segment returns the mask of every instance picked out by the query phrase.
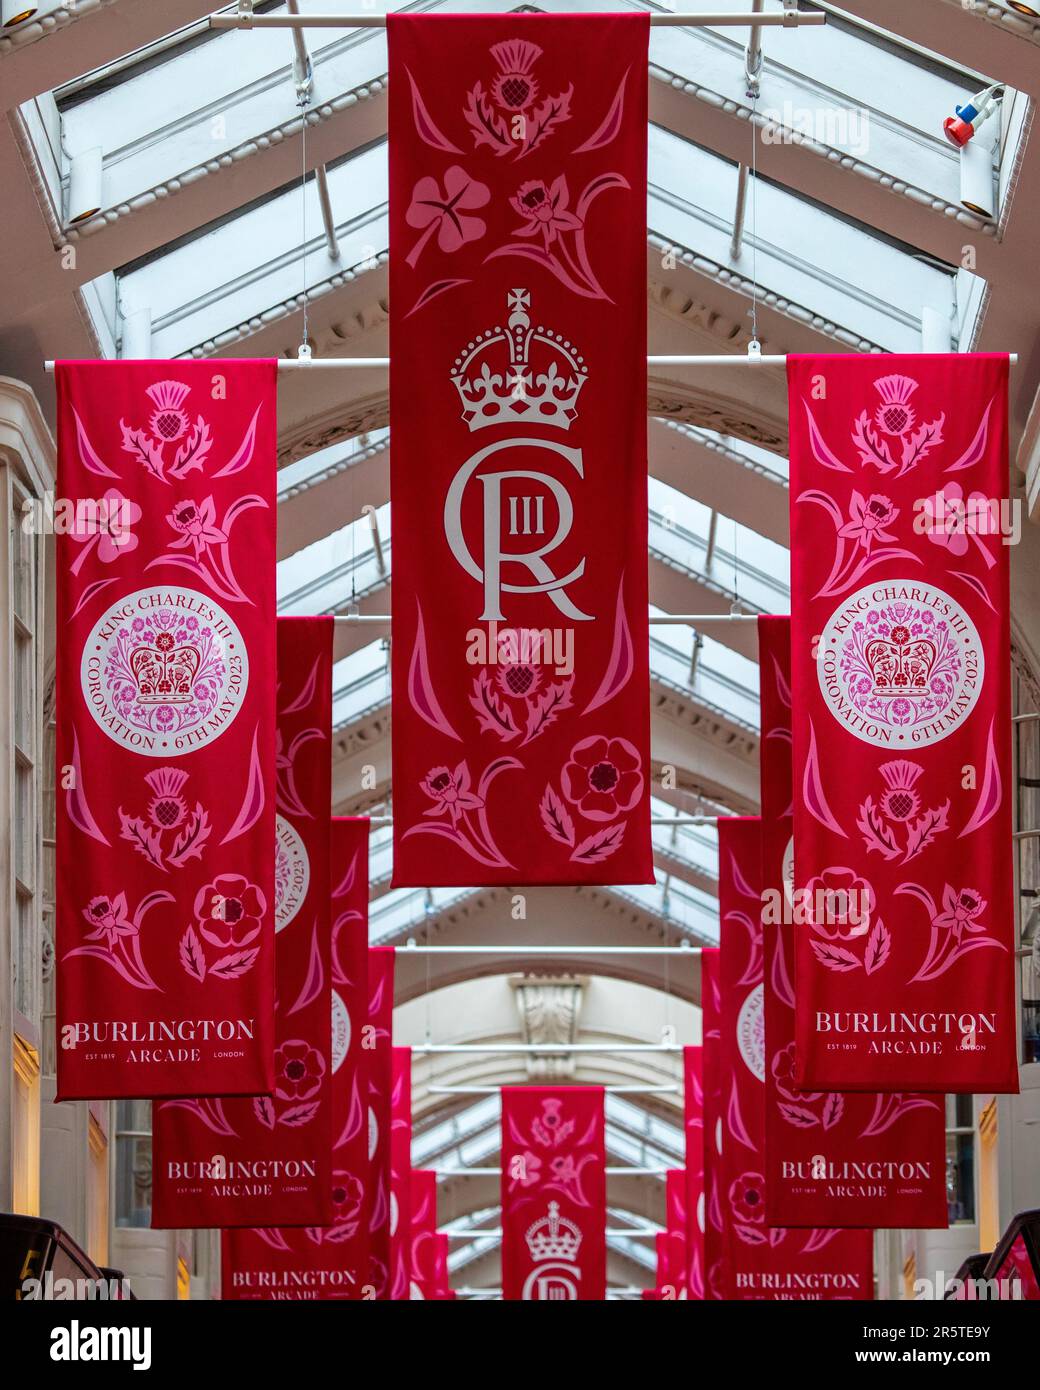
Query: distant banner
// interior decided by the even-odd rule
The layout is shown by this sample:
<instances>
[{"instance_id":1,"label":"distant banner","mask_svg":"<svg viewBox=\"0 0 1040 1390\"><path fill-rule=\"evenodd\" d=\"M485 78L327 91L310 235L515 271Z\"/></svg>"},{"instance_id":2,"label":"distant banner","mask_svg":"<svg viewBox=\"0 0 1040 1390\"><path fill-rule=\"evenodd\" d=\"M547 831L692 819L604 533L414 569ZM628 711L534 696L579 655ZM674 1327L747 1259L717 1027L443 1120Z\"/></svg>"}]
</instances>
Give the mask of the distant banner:
<instances>
[{"instance_id":1,"label":"distant banner","mask_svg":"<svg viewBox=\"0 0 1040 1390\"><path fill-rule=\"evenodd\" d=\"M687 1299L689 1295L688 1281L689 1253L687 1234L688 1216L685 1169L668 1170L666 1177L666 1233L665 1237L666 1255L665 1276L660 1289L662 1298L669 1300Z\"/></svg>"},{"instance_id":2,"label":"distant banner","mask_svg":"<svg viewBox=\"0 0 1040 1390\"><path fill-rule=\"evenodd\" d=\"M686 1186L686 1282L689 1299L705 1299L704 1241L705 1223L705 1185L704 1162L705 1137L703 1081L703 1047L688 1046L683 1049L685 1164Z\"/></svg>"},{"instance_id":3,"label":"distant banner","mask_svg":"<svg viewBox=\"0 0 1040 1390\"><path fill-rule=\"evenodd\" d=\"M250 1099L175 1099L156 1105L153 1120L153 1226L159 1228L258 1226L326 1226L332 1221L332 1077L330 875L332 621L329 617L278 619L278 729L281 753L278 766L276 835L268 853L274 866L277 991L274 1084L271 1094ZM256 903L242 880L225 875L206 887L198 923L182 933L179 949L186 974L205 978L213 947L245 955L259 928Z\"/></svg>"},{"instance_id":4,"label":"distant banner","mask_svg":"<svg viewBox=\"0 0 1040 1390\"><path fill-rule=\"evenodd\" d=\"M704 1119L703 1169L704 1175L704 1234L705 1300L721 1300L724 1296L726 1258L720 1189L722 1179L721 1148L723 1099L722 1093L720 953L719 948L704 948L701 953L702 1061L702 1088Z\"/></svg>"},{"instance_id":5,"label":"distant banner","mask_svg":"<svg viewBox=\"0 0 1040 1390\"><path fill-rule=\"evenodd\" d=\"M719 820L719 904L721 931L722 1059L723 1126L720 1198L726 1250L725 1297L730 1300L868 1300L873 1298L873 1234L869 1231L817 1227L809 1230L769 1226L766 1217L765 1165L766 1057L762 937L759 915L761 896L761 827L757 818Z\"/></svg>"},{"instance_id":6,"label":"distant banner","mask_svg":"<svg viewBox=\"0 0 1040 1390\"><path fill-rule=\"evenodd\" d=\"M604 1097L603 1088L570 1086L558 1088L505 1087L502 1091L502 1136L501 1157L503 1298L510 1300L567 1300L604 1301L606 1294L606 1205Z\"/></svg>"},{"instance_id":7,"label":"distant banner","mask_svg":"<svg viewBox=\"0 0 1040 1390\"><path fill-rule=\"evenodd\" d=\"M369 1159L370 1165L369 1283L374 1298L390 1299L391 1235L391 1152L393 1065L394 947L372 947L368 956L368 1027L371 1031L370 1044L364 1051L368 1098Z\"/></svg>"},{"instance_id":8,"label":"distant banner","mask_svg":"<svg viewBox=\"0 0 1040 1390\"><path fill-rule=\"evenodd\" d=\"M388 16L392 479L393 534L408 539L395 550L393 584L394 885L402 886L497 884L651 884L646 447L646 302L647 14Z\"/></svg>"},{"instance_id":9,"label":"distant banner","mask_svg":"<svg viewBox=\"0 0 1040 1390\"><path fill-rule=\"evenodd\" d=\"M274 668L276 379L273 361L58 362L58 466L55 516L57 625L56 718L56 959L57 1099L251 1094L271 1089L274 1046L274 883L270 847L274 837ZM213 922L214 895L236 905L240 920Z\"/></svg>"},{"instance_id":10,"label":"distant banner","mask_svg":"<svg viewBox=\"0 0 1040 1390\"><path fill-rule=\"evenodd\" d=\"M411 1047L393 1047L392 1054L391 1129L390 1146L390 1297L396 1301L410 1300L411 1295L411 1151L412 1129L411 1098Z\"/></svg>"},{"instance_id":11,"label":"distant banner","mask_svg":"<svg viewBox=\"0 0 1040 1390\"><path fill-rule=\"evenodd\" d=\"M449 1260L450 1242L449 1235L439 1233L436 1238L436 1298L446 1300L453 1300L457 1297L450 1285Z\"/></svg>"},{"instance_id":12,"label":"distant banner","mask_svg":"<svg viewBox=\"0 0 1040 1390\"><path fill-rule=\"evenodd\" d=\"M331 821L332 909L332 1162L331 1181L333 1220L329 1227L236 1229L222 1231L222 1298L226 1300L362 1300L368 1273L368 1122L362 1082L362 1030L367 1017L368 819L335 819Z\"/></svg>"},{"instance_id":13,"label":"distant banner","mask_svg":"<svg viewBox=\"0 0 1040 1390\"><path fill-rule=\"evenodd\" d=\"M793 875L790 656L790 620L782 617L759 618L763 910L766 1053L766 1205L769 1224L803 1227L827 1225L910 1228L947 1226L945 1106L941 1097L895 1093L801 1091L795 1083L795 934L809 929L805 924L794 926Z\"/></svg>"},{"instance_id":14,"label":"distant banner","mask_svg":"<svg viewBox=\"0 0 1040 1390\"><path fill-rule=\"evenodd\" d=\"M437 1213L437 1173L431 1170L417 1169L411 1172L410 1186L411 1248L411 1298L436 1301L441 1295L438 1286Z\"/></svg>"},{"instance_id":15,"label":"distant banner","mask_svg":"<svg viewBox=\"0 0 1040 1390\"><path fill-rule=\"evenodd\" d=\"M952 354L891 357L852 353L830 357L788 357L790 464L795 802L795 890L808 915L807 929L796 934L798 1081L808 1090L1017 1092L1011 817L1007 395L1007 357Z\"/></svg>"}]
</instances>

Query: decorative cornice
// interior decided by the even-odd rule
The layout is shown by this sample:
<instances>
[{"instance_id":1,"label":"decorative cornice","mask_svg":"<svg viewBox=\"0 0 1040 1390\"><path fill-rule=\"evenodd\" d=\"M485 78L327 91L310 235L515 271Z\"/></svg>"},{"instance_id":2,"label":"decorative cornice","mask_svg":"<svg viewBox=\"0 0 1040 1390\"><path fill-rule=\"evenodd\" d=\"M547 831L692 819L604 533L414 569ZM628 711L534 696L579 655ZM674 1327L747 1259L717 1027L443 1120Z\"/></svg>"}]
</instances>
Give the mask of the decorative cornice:
<instances>
[{"instance_id":1,"label":"decorative cornice","mask_svg":"<svg viewBox=\"0 0 1040 1390\"><path fill-rule=\"evenodd\" d=\"M59 29L65 29L72 23L91 14L110 7L118 0L64 0L63 6L37 19L29 21L13 28L0 31L0 60L25 48Z\"/></svg>"}]
</instances>

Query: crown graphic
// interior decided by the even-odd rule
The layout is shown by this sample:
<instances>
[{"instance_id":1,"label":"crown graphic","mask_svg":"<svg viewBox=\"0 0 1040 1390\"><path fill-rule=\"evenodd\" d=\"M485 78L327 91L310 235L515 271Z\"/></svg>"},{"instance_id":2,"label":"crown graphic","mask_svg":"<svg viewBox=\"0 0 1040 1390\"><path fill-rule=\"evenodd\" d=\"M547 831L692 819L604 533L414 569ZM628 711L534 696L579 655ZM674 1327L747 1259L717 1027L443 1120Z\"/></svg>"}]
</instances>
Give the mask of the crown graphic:
<instances>
[{"instance_id":1,"label":"crown graphic","mask_svg":"<svg viewBox=\"0 0 1040 1390\"><path fill-rule=\"evenodd\" d=\"M575 1263L582 1238L581 1231L572 1221L560 1217L558 1203L553 1201L549 1204L547 1214L529 1227L525 1236L532 1259L538 1263L553 1258Z\"/></svg>"},{"instance_id":2,"label":"crown graphic","mask_svg":"<svg viewBox=\"0 0 1040 1390\"><path fill-rule=\"evenodd\" d=\"M531 297L527 289L514 289L507 294L508 319L505 327L497 326L477 335L455 361L450 373L463 405L462 416L471 431L505 423L537 424L567 430L577 414L577 399L589 372L583 358L566 338L541 325L533 326L528 313Z\"/></svg>"},{"instance_id":3,"label":"crown graphic","mask_svg":"<svg viewBox=\"0 0 1040 1390\"><path fill-rule=\"evenodd\" d=\"M201 664L201 654L198 648L190 644L177 645L170 633L159 633L154 645L138 645L130 652L129 663L136 684L139 702L143 705L188 703L193 697L194 682Z\"/></svg>"},{"instance_id":4,"label":"crown graphic","mask_svg":"<svg viewBox=\"0 0 1040 1390\"><path fill-rule=\"evenodd\" d=\"M876 638L866 645L864 656L873 680L873 694L878 695L904 695L912 698L928 695L930 681L937 657L936 645L928 638L914 638L906 626L894 626L889 638Z\"/></svg>"}]
</instances>

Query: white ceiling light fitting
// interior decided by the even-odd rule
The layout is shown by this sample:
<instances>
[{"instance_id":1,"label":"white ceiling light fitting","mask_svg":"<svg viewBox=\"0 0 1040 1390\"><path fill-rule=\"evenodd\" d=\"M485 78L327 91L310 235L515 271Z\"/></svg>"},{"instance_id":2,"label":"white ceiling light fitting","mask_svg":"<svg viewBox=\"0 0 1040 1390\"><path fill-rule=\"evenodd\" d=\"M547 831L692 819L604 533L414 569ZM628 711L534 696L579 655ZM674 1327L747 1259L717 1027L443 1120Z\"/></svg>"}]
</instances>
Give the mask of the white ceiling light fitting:
<instances>
[{"instance_id":1,"label":"white ceiling light fitting","mask_svg":"<svg viewBox=\"0 0 1040 1390\"><path fill-rule=\"evenodd\" d=\"M70 156L66 219L66 224L72 226L88 220L102 210L103 152L99 145Z\"/></svg>"}]
</instances>

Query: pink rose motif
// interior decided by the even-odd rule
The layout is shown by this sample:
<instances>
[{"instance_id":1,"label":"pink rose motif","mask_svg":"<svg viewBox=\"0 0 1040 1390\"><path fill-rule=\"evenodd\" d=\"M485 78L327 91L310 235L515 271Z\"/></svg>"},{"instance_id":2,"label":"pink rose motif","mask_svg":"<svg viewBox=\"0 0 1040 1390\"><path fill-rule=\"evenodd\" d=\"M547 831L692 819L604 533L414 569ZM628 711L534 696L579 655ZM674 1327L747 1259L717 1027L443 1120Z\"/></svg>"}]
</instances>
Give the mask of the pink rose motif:
<instances>
[{"instance_id":1,"label":"pink rose motif","mask_svg":"<svg viewBox=\"0 0 1040 1390\"><path fill-rule=\"evenodd\" d=\"M128 918L128 907L125 893L121 892L113 898L102 896L94 896L82 911L84 918L96 929L87 934L86 940L104 940L109 950L114 952L120 937L130 937L139 935L138 927Z\"/></svg>"},{"instance_id":2,"label":"pink rose motif","mask_svg":"<svg viewBox=\"0 0 1040 1390\"><path fill-rule=\"evenodd\" d=\"M276 1095L282 1100L306 1100L318 1092L325 1072L325 1060L317 1050L304 1040L290 1040L276 1049L275 1058Z\"/></svg>"},{"instance_id":3,"label":"pink rose motif","mask_svg":"<svg viewBox=\"0 0 1040 1390\"><path fill-rule=\"evenodd\" d=\"M452 773L447 767L434 767L420 783L423 791L437 804L424 812L424 816L437 816L446 812L451 818L453 824L457 824L463 812L482 808L485 802L470 790L471 779L467 764L462 761Z\"/></svg>"},{"instance_id":4,"label":"pink rose motif","mask_svg":"<svg viewBox=\"0 0 1040 1390\"><path fill-rule=\"evenodd\" d=\"M642 794L644 784L638 751L628 740L619 737L589 736L574 746L561 774L561 786L565 797L586 819L605 822L633 809Z\"/></svg>"},{"instance_id":5,"label":"pink rose motif","mask_svg":"<svg viewBox=\"0 0 1040 1390\"><path fill-rule=\"evenodd\" d=\"M424 176L415 186L406 217L407 225L425 231L406 258L409 265L414 266L430 238L436 230L439 249L447 253L453 253L469 242L479 239L486 232L486 225L482 218L466 215L467 211L485 206L490 199L490 189L485 185L470 178L460 166L453 165L445 172L443 194L434 176Z\"/></svg>"},{"instance_id":6,"label":"pink rose motif","mask_svg":"<svg viewBox=\"0 0 1040 1390\"><path fill-rule=\"evenodd\" d=\"M978 537L999 534L999 519L996 502L980 492L972 492L965 500L961 484L950 482L941 490L921 502L923 520L920 524L930 542L948 549L951 555L959 557L967 554L970 539L977 545L990 567L995 562Z\"/></svg>"},{"instance_id":7,"label":"pink rose motif","mask_svg":"<svg viewBox=\"0 0 1040 1390\"><path fill-rule=\"evenodd\" d=\"M98 561L108 565L138 547L138 538L131 529L142 517L141 507L114 488L109 488L95 508L85 508L82 499L78 504L68 533L71 539L85 547L70 569L76 574L96 546Z\"/></svg>"},{"instance_id":8,"label":"pink rose motif","mask_svg":"<svg viewBox=\"0 0 1040 1390\"><path fill-rule=\"evenodd\" d=\"M210 545L228 543L228 535L216 525L213 497L208 497L200 505L191 500L179 501L166 519L173 529L179 533L179 539L170 543L170 549L184 548L191 545L198 560Z\"/></svg>"},{"instance_id":9,"label":"pink rose motif","mask_svg":"<svg viewBox=\"0 0 1040 1390\"><path fill-rule=\"evenodd\" d=\"M959 942L964 932L975 934L986 930L985 926L977 921L987 904L985 899L974 888L966 888L958 891L947 883L943 892L943 911L934 918L933 925L951 931L955 939Z\"/></svg>"},{"instance_id":10,"label":"pink rose motif","mask_svg":"<svg viewBox=\"0 0 1040 1390\"><path fill-rule=\"evenodd\" d=\"M878 494L872 494L866 499L858 492L854 491L850 501L850 519L838 532L839 536L855 540L869 554L874 540L890 542L898 538L884 528L895 522L900 510L894 506L888 497Z\"/></svg>"},{"instance_id":11,"label":"pink rose motif","mask_svg":"<svg viewBox=\"0 0 1040 1390\"><path fill-rule=\"evenodd\" d=\"M259 934L267 905L265 896L259 888L240 875L221 875L200 890L195 898L194 911L204 937L213 944L225 948L245 946Z\"/></svg>"},{"instance_id":12,"label":"pink rose motif","mask_svg":"<svg viewBox=\"0 0 1040 1390\"><path fill-rule=\"evenodd\" d=\"M875 903L875 897L871 885L851 868L832 865L809 882L805 890L806 913L814 931L828 940L848 940L867 934Z\"/></svg>"},{"instance_id":13,"label":"pink rose motif","mask_svg":"<svg viewBox=\"0 0 1040 1390\"><path fill-rule=\"evenodd\" d=\"M353 1220L359 1214L364 1196L364 1191L361 1183L355 1175L338 1170L334 1175L334 1184L332 1192L332 1199L334 1211L334 1225L343 1225Z\"/></svg>"},{"instance_id":14,"label":"pink rose motif","mask_svg":"<svg viewBox=\"0 0 1040 1390\"><path fill-rule=\"evenodd\" d=\"M550 247L562 230L580 231L584 225L580 218L568 210L569 193L565 175L559 175L548 188L543 180L530 180L521 185L517 192L509 201L514 210L525 220L519 228L514 229L514 235L531 237L541 234L546 250Z\"/></svg>"},{"instance_id":15,"label":"pink rose motif","mask_svg":"<svg viewBox=\"0 0 1040 1390\"><path fill-rule=\"evenodd\" d=\"M807 1093L799 1090L795 1082L795 1043L791 1042L774 1054L771 1065L771 1070L778 1092L790 1101L812 1102L818 1100L823 1093Z\"/></svg>"},{"instance_id":16,"label":"pink rose motif","mask_svg":"<svg viewBox=\"0 0 1040 1390\"><path fill-rule=\"evenodd\" d=\"M762 1175L752 1172L745 1172L732 1183L729 1190L729 1200L735 1215L738 1219L748 1224L762 1223L765 1219L764 1196L765 1183Z\"/></svg>"}]
</instances>

